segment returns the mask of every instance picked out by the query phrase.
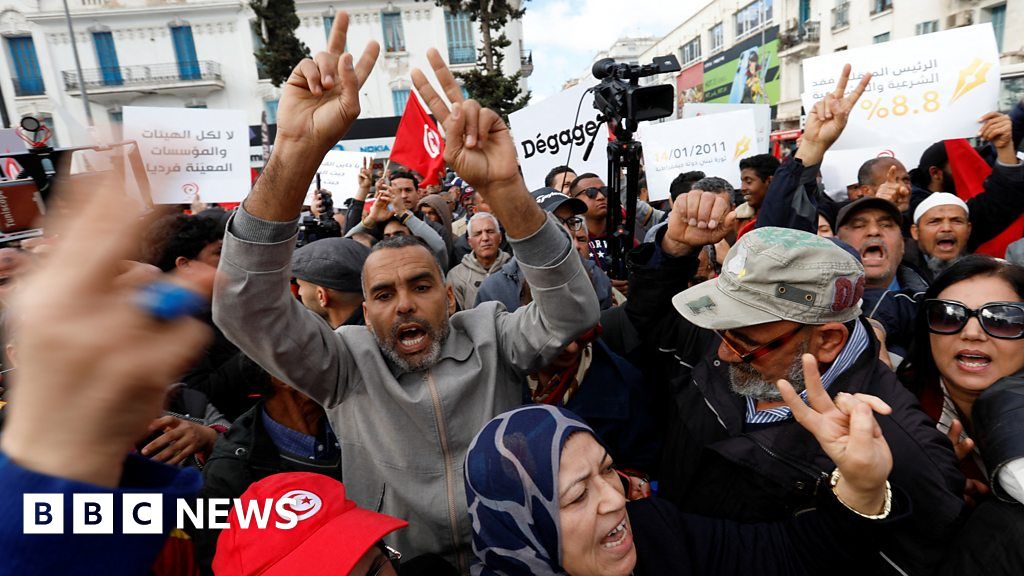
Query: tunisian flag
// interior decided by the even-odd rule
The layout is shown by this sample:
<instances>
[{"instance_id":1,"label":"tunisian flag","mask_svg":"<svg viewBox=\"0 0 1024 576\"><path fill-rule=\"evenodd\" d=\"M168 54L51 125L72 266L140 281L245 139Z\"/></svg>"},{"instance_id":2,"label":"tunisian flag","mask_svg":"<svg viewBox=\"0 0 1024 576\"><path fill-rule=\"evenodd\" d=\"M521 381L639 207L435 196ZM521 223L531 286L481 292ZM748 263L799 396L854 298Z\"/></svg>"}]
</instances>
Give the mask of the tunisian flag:
<instances>
[{"instance_id":1,"label":"tunisian flag","mask_svg":"<svg viewBox=\"0 0 1024 576\"><path fill-rule=\"evenodd\" d=\"M439 174L443 172L445 163L443 157L445 143L441 137L435 122L424 110L415 94L410 94L401 120L396 133L395 140L390 156L390 160L412 169L424 177L421 186L440 183Z\"/></svg>"},{"instance_id":2,"label":"tunisian flag","mask_svg":"<svg viewBox=\"0 0 1024 576\"><path fill-rule=\"evenodd\" d=\"M956 187L957 194L962 200L966 201L984 191L983 183L993 170L965 139L945 140L945 146L950 167ZM1009 226L999 235L978 247L975 252L989 255L999 258L1004 258L1008 245L1024 235L1024 217L1021 217Z\"/></svg>"}]
</instances>

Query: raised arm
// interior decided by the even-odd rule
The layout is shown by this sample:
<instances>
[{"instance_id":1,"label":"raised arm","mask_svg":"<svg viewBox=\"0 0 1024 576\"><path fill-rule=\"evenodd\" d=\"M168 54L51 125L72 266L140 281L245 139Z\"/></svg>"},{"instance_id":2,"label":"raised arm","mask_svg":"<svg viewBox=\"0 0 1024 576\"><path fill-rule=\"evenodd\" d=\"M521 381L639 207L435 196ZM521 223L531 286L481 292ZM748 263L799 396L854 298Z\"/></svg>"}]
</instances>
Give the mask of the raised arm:
<instances>
[{"instance_id":1,"label":"raised arm","mask_svg":"<svg viewBox=\"0 0 1024 576\"><path fill-rule=\"evenodd\" d=\"M371 40L356 66L350 54L343 54L349 17L338 11L326 50L298 64L282 89L274 151L267 166L240 210L230 220L224 243L213 310L215 322L232 342L267 370L327 406L339 401L345 391L339 387L354 363L333 331L290 295L290 258L294 250L298 216L309 183L327 152L342 137L359 114L358 91L370 73L380 48Z\"/></svg>"},{"instance_id":2,"label":"raised arm","mask_svg":"<svg viewBox=\"0 0 1024 576\"><path fill-rule=\"evenodd\" d=\"M518 169L514 143L506 125L496 113L473 100L465 100L460 87L436 50L430 49L428 58L444 94L452 104L450 108L420 70L412 70L413 82L434 116L443 123L446 135L445 161L464 179L476 188L506 231L527 281L533 291L534 302L513 314L500 317L498 327L503 355L513 365L524 370L538 367L551 360L563 346L598 322L599 306L588 276L564 229L552 219L548 218L529 193Z\"/></svg>"}]
</instances>

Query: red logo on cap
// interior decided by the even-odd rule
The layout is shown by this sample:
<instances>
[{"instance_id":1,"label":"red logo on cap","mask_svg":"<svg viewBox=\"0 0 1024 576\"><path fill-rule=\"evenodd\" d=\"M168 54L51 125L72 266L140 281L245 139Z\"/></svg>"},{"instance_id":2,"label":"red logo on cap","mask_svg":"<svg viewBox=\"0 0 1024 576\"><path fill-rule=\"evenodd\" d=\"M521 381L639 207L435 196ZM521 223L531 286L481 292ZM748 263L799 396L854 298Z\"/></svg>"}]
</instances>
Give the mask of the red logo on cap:
<instances>
[{"instance_id":1,"label":"red logo on cap","mask_svg":"<svg viewBox=\"0 0 1024 576\"><path fill-rule=\"evenodd\" d=\"M322 500L315 494L306 490L293 490L284 494L280 499L291 503L284 505L296 514L298 520L304 520L316 514L322 508Z\"/></svg>"},{"instance_id":2,"label":"red logo on cap","mask_svg":"<svg viewBox=\"0 0 1024 576\"><path fill-rule=\"evenodd\" d=\"M835 281L835 286L834 299L831 308L832 312L838 312L856 305L861 299L863 295L865 283L865 278L860 276L855 286L848 278L843 277L839 278Z\"/></svg>"}]
</instances>

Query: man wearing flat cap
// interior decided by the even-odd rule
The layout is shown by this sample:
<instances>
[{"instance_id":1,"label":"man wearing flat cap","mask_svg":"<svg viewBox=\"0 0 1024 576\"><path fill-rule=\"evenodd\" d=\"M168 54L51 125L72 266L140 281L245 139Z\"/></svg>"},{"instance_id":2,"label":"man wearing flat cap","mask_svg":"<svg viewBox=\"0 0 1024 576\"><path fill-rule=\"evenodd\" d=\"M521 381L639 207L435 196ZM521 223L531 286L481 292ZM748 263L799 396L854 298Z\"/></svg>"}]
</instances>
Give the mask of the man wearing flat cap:
<instances>
[{"instance_id":1,"label":"man wearing flat cap","mask_svg":"<svg viewBox=\"0 0 1024 576\"><path fill-rule=\"evenodd\" d=\"M855 256L829 240L804 231L772 227L758 228L746 234L728 252L719 277L687 288L697 269L700 249L724 239L734 219L726 201L708 192L692 191L677 198L666 228L650 243L631 254L631 295L625 308L635 330L658 355L647 368L669 376L672 398L658 493L688 512L746 522L778 521L815 506L817 494L829 490L829 475L836 467L792 417L776 386L778 379L788 379L798 393L806 394L802 357L808 353L815 358L823 386L829 395L864 393L879 397L892 407L892 414L879 418L880 430L892 448L894 467L889 481L912 498L914 521L893 530L893 537L880 544L879 554L864 557L865 566L841 567L840 573L928 573L939 551L954 534L963 508L961 494L964 481L951 448L890 369L879 361L879 343L860 312L866 274ZM822 542L805 542L807 546L830 545Z\"/></svg>"},{"instance_id":2,"label":"man wearing flat cap","mask_svg":"<svg viewBox=\"0 0 1024 576\"><path fill-rule=\"evenodd\" d=\"M297 248L292 257L292 272L298 287L298 297L306 307L324 319L334 329L344 325L363 325L361 271L370 249L351 238L325 238Z\"/></svg>"}]
</instances>

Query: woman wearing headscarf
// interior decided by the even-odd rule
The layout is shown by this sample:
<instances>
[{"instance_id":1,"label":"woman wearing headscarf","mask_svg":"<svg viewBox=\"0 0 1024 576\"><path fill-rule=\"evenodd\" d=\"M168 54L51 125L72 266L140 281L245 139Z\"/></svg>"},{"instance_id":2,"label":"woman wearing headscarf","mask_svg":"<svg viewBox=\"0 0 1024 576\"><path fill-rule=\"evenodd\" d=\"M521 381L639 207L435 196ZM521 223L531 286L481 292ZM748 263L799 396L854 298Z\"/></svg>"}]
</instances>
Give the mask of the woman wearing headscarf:
<instances>
[{"instance_id":1,"label":"woman wearing headscarf","mask_svg":"<svg viewBox=\"0 0 1024 576\"><path fill-rule=\"evenodd\" d=\"M891 453L870 411L888 413L888 407L877 398L840 393L834 404L821 386L813 361L805 359L810 406L806 406L786 382L779 385L797 420L812 432L839 468L820 492L818 507L780 523L748 524L681 514L669 503L653 498L626 502L623 484L609 456L589 426L568 410L547 405L530 405L499 415L480 430L466 455L465 478L468 507L474 531L473 549L480 563L473 566L473 575L614 576L658 574L765 574L874 573L876 541L889 524L907 515L907 499L893 494L885 480L892 468Z\"/></svg>"}]
</instances>

